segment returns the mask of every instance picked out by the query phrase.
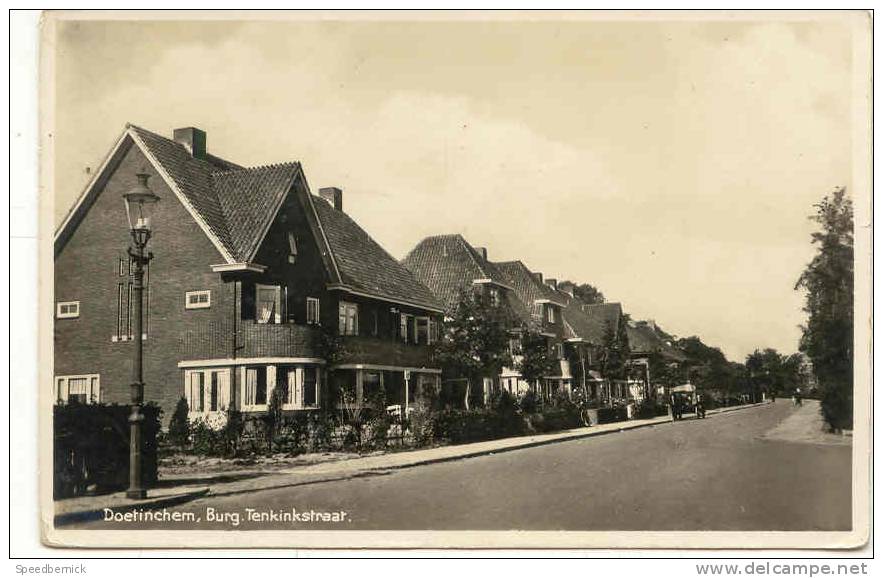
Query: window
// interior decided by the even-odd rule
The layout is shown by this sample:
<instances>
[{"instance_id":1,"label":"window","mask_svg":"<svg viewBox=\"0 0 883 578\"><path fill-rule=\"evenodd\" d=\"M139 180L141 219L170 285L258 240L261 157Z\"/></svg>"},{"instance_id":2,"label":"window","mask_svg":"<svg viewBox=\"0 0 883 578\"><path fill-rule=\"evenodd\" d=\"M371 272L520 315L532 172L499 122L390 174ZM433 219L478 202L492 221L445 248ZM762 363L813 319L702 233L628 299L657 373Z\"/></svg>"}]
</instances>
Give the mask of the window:
<instances>
[{"instance_id":1,"label":"window","mask_svg":"<svg viewBox=\"0 0 883 578\"><path fill-rule=\"evenodd\" d=\"M203 372L199 371L190 372L188 386L185 396L187 400L189 411L192 413L202 413L204 409L205 394L204 389L205 376Z\"/></svg>"},{"instance_id":2,"label":"window","mask_svg":"<svg viewBox=\"0 0 883 578\"><path fill-rule=\"evenodd\" d=\"M79 317L79 310L80 306L79 301L72 301L68 302L61 302L57 303L56 314L57 318L75 318Z\"/></svg>"},{"instance_id":3,"label":"window","mask_svg":"<svg viewBox=\"0 0 883 578\"><path fill-rule=\"evenodd\" d=\"M510 355L515 356L522 354L521 347L521 342L520 338L514 337L509 339L509 349Z\"/></svg>"},{"instance_id":4,"label":"window","mask_svg":"<svg viewBox=\"0 0 883 578\"><path fill-rule=\"evenodd\" d=\"M124 300L124 287L123 283L118 283L117 308L117 324L116 333L114 337L118 339L123 336L124 320L124 311L125 307Z\"/></svg>"},{"instance_id":5,"label":"window","mask_svg":"<svg viewBox=\"0 0 883 578\"><path fill-rule=\"evenodd\" d=\"M339 335L358 335L358 304L341 301L339 304Z\"/></svg>"},{"instance_id":6,"label":"window","mask_svg":"<svg viewBox=\"0 0 883 578\"><path fill-rule=\"evenodd\" d=\"M555 345L555 349L556 357L559 359L564 359L564 347L562 343L558 343Z\"/></svg>"},{"instance_id":7,"label":"window","mask_svg":"<svg viewBox=\"0 0 883 578\"><path fill-rule=\"evenodd\" d=\"M555 309L551 304L546 304L546 315L548 323L555 323L556 320Z\"/></svg>"},{"instance_id":8,"label":"window","mask_svg":"<svg viewBox=\"0 0 883 578\"><path fill-rule=\"evenodd\" d=\"M266 406L267 402L267 367L253 367L246 369L246 374L244 404L246 406Z\"/></svg>"},{"instance_id":9,"label":"window","mask_svg":"<svg viewBox=\"0 0 883 578\"><path fill-rule=\"evenodd\" d=\"M489 295L492 306L499 306L500 302L500 297L499 290L495 287L489 287Z\"/></svg>"},{"instance_id":10,"label":"window","mask_svg":"<svg viewBox=\"0 0 883 578\"><path fill-rule=\"evenodd\" d=\"M281 323L281 290L279 286L273 286L256 284L256 318L258 323L268 324L266 323L276 324Z\"/></svg>"},{"instance_id":11,"label":"window","mask_svg":"<svg viewBox=\"0 0 883 578\"><path fill-rule=\"evenodd\" d=\"M211 304L211 290L200 290L198 291L189 291L185 293L185 309L195 309L210 308Z\"/></svg>"},{"instance_id":12,"label":"window","mask_svg":"<svg viewBox=\"0 0 883 578\"><path fill-rule=\"evenodd\" d=\"M362 378L363 402L366 403L370 403L378 399L383 390L383 374L379 371L364 371Z\"/></svg>"},{"instance_id":13,"label":"window","mask_svg":"<svg viewBox=\"0 0 883 578\"><path fill-rule=\"evenodd\" d=\"M119 276L123 276L126 275L126 260L122 257L121 256L118 260L118 272Z\"/></svg>"},{"instance_id":14,"label":"window","mask_svg":"<svg viewBox=\"0 0 883 578\"><path fill-rule=\"evenodd\" d=\"M56 402L60 404L70 403L91 404L95 404L100 402L100 376L97 374L88 374L86 375L62 376L57 376L55 380L55 388Z\"/></svg>"},{"instance_id":15,"label":"window","mask_svg":"<svg viewBox=\"0 0 883 578\"><path fill-rule=\"evenodd\" d=\"M225 411L230 404L230 374L228 369L199 369L185 371L185 389L184 396L188 404L189 414L200 414Z\"/></svg>"},{"instance_id":16,"label":"window","mask_svg":"<svg viewBox=\"0 0 883 578\"><path fill-rule=\"evenodd\" d=\"M320 369L317 367L305 367L303 370L303 376L302 391L303 389L302 404L303 407L314 407L318 406L318 391L319 383L318 376Z\"/></svg>"},{"instance_id":17,"label":"window","mask_svg":"<svg viewBox=\"0 0 883 578\"><path fill-rule=\"evenodd\" d=\"M408 320L409 316L406 314L400 314L400 322L399 335L403 342L408 343Z\"/></svg>"},{"instance_id":18,"label":"window","mask_svg":"<svg viewBox=\"0 0 883 578\"><path fill-rule=\"evenodd\" d=\"M416 317L416 343L421 344L430 344L430 338L429 325L430 321L428 317Z\"/></svg>"},{"instance_id":19,"label":"window","mask_svg":"<svg viewBox=\"0 0 883 578\"><path fill-rule=\"evenodd\" d=\"M308 297L306 298L307 305L307 323L316 325L320 324L320 301L318 298Z\"/></svg>"},{"instance_id":20,"label":"window","mask_svg":"<svg viewBox=\"0 0 883 578\"><path fill-rule=\"evenodd\" d=\"M373 309L372 312L372 336L377 337L379 334L379 313L377 309Z\"/></svg>"},{"instance_id":21,"label":"window","mask_svg":"<svg viewBox=\"0 0 883 578\"><path fill-rule=\"evenodd\" d=\"M289 251L288 260L289 264L294 264L296 260L298 254L297 245L297 240L295 234L289 231L288 236Z\"/></svg>"},{"instance_id":22,"label":"window","mask_svg":"<svg viewBox=\"0 0 883 578\"><path fill-rule=\"evenodd\" d=\"M301 409L318 407L319 393L319 382L320 368L316 366L290 366L277 368L277 387L281 387L283 392L282 398L284 406L289 409Z\"/></svg>"}]
</instances>

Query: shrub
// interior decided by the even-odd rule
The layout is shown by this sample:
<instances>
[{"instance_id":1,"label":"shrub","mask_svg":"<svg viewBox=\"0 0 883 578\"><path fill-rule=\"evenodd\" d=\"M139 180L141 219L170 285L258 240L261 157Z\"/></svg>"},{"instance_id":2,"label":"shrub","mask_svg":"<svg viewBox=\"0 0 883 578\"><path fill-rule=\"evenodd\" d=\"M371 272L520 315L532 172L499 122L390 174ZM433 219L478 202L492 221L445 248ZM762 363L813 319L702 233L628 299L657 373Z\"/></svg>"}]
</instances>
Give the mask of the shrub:
<instances>
[{"instance_id":1,"label":"shrub","mask_svg":"<svg viewBox=\"0 0 883 578\"><path fill-rule=\"evenodd\" d=\"M612 423L627 420L627 411L625 406L616 406L614 407L598 408L598 420L599 424Z\"/></svg>"},{"instance_id":2,"label":"shrub","mask_svg":"<svg viewBox=\"0 0 883 578\"><path fill-rule=\"evenodd\" d=\"M54 465L53 487L55 499L83 494L88 489L92 487L97 491L111 491L124 488L128 484L130 427L128 421L131 410L129 406L119 405L86 405L72 403L56 406L53 411ZM142 424L142 473L144 483L149 486L157 482L157 439L160 429L161 409L152 403L141 407L145 418Z\"/></svg>"},{"instance_id":3,"label":"shrub","mask_svg":"<svg viewBox=\"0 0 883 578\"><path fill-rule=\"evenodd\" d=\"M538 395L532 390L529 390L518 398L518 405L522 413L527 414L537 413L540 403Z\"/></svg>"},{"instance_id":4,"label":"shrub","mask_svg":"<svg viewBox=\"0 0 883 578\"><path fill-rule=\"evenodd\" d=\"M189 409L186 399L182 396L177 403L168 427L168 439L171 444L181 449L185 448L189 445L190 439L190 422L188 417Z\"/></svg>"}]
</instances>

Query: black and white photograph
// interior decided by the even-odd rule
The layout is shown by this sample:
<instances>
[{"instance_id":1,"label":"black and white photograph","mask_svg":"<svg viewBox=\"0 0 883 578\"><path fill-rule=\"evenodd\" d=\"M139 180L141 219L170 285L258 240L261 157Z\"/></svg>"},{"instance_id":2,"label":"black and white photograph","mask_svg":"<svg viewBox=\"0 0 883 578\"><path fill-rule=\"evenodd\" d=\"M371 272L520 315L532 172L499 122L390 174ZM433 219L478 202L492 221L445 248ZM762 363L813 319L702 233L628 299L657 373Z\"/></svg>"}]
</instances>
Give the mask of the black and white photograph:
<instances>
[{"instance_id":1,"label":"black and white photograph","mask_svg":"<svg viewBox=\"0 0 883 578\"><path fill-rule=\"evenodd\" d=\"M856 548L869 540L871 487L871 15L862 11L635 11L121 12L45 11L40 29L40 362L38 371L42 540L55 547L552 548Z\"/></svg>"}]
</instances>

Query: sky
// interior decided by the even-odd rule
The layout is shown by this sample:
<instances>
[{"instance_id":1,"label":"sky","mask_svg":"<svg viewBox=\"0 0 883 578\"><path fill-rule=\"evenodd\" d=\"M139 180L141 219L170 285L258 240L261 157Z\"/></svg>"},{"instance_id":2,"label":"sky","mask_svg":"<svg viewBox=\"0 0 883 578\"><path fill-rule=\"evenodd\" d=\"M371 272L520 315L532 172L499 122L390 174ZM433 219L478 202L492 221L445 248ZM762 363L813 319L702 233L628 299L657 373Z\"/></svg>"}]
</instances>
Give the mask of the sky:
<instances>
[{"instance_id":1,"label":"sky","mask_svg":"<svg viewBox=\"0 0 883 578\"><path fill-rule=\"evenodd\" d=\"M812 205L838 186L851 186L852 27L842 20L807 21L587 20L378 20L198 21L63 21L58 24L55 48L55 223L59 224L129 121L169 137L176 127L195 126L206 131L209 152L247 166L299 160L312 190L333 185L344 189L344 209L397 259L428 234L461 233L475 246L487 246L490 260L519 260L545 276L593 284L637 319L650 319L679 337L696 335L738 362L756 348L774 347L783 353L796 352L804 315L795 282L811 257Z\"/></svg>"}]
</instances>

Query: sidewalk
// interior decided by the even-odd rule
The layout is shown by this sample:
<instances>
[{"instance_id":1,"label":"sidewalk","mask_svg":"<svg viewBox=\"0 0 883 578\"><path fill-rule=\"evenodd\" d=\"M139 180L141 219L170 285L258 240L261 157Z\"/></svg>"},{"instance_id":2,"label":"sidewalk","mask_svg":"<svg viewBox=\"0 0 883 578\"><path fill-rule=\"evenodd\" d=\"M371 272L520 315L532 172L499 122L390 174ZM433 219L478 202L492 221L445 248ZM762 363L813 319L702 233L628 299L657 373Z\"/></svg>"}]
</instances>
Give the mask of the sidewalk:
<instances>
[{"instance_id":1,"label":"sidewalk","mask_svg":"<svg viewBox=\"0 0 883 578\"><path fill-rule=\"evenodd\" d=\"M56 501L55 506L55 520L57 525L73 522L99 518L104 515L104 508L110 508L117 512L138 508L157 509L208 496L226 496L250 493L257 491L344 480L362 476L383 475L399 469L487 455L572 440L617 433L633 429L671 423L668 415L655 418L612 423L546 434L508 438L465 444L382 454L280 470L274 473L232 476L207 477L194 485L192 476L183 476L182 485L175 485L175 477L164 477L162 481L166 487L149 491L149 499L140 501L126 500L124 493L100 496L88 496ZM768 402L760 404L737 406L707 411L709 416L763 405Z\"/></svg>"}]
</instances>

